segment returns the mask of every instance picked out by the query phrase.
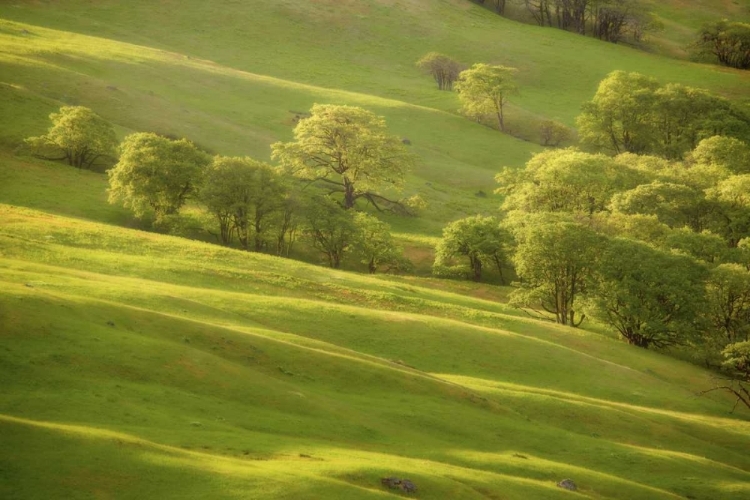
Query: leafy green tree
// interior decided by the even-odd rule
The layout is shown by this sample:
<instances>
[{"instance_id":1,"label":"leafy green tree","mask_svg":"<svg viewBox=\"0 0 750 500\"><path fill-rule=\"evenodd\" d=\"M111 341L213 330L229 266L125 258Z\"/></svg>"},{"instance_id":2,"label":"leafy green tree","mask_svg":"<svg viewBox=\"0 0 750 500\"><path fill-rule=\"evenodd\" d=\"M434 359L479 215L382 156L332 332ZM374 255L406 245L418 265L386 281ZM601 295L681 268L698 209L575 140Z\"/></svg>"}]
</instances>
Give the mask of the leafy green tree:
<instances>
[{"instance_id":1,"label":"leafy green tree","mask_svg":"<svg viewBox=\"0 0 750 500\"><path fill-rule=\"evenodd\" d=\"M505 210L521 210L529 212L575 212L589 215L606 209L612 195L618 191L634 187L640 183L643 178L639 173L605 155L584 153L573 149L545 151L534 156L526 165L524 169L505 169L495 179L500 185L497 192L507 195L503 206Z\"/></svg>"},{"instance_id":2,"label":"leafy green tree","mask_svg":"<svg viewBox=\"0 0 750 500\"><path fill-rule=\"evenodd\" d=\"M602 212L597 214L593 219L593 228L601 234L611 237L620 237L638 240L650 243L659 246L663 246L673 231L666 225L659 221L657 217L653 215L635 214L626 214L619 212Z\"/></svg>"},{"instance_id":3,"label":"leafy green tree","mask_svg":"<svg viewBox=\"0 0 750 500\"><path fill-rule=\"evenodd\" d=\"M357 107L315 104L311 111L311 116L300 121L294 129L294 141L286 143L278 142L272 145L272 156L296 177L328 187L332 193L343 193L342 206L347 209L354 207L357 200L363 198L380 210L382 206L399 211L408 211L407 207L399 201L386 198L380 190L384 188L401 190L405 176L413 166L414 158L405 148L399 138L388 134L384 119L368 111Z\"/></svg>"},{"instance_id":4,"label":"leafy green tree","mask_svg":"<svg viewBox=\"0 0 750 500\"><path fill-rule=\"evenodd\" d=\"M135 133L126 137L120 147L120 160L108 173L109 179L109 203L121 202L125 207L133 210L136 216L143 217L151 208L157 219L178 213L188 198L193 195L200 185L204 171L210 162L210 158L187 139L174 141L151 133Z\"/></svg>"},{"instance_id":5,"label":"leafy green tree","mask_svg":"<svg viewBox=\"0 0 750 500\"><path fill-rule=\"evenodd\" d=\"M544 146L557 147L566 142L570 141L573 136L572 131L568 127L561 123L553 120L543 120L540 124L539 128L541 143Z\"/></svg>"},{"instance_id":6,"label":"leafy green tree","mask_svg":"<svg viewBox=\"0 0 750 500\"><path fill-rule=\"evenodd\" d=\"M653 108L656 102L655 94L658 84L655 79L636 73L629 73L622 71L614 71L601 81L594 97L591 101L584 104L582 113L577 120L580 142L596 149L606 150L617 154L625 152L644 153L651 151L656 134L651 117Z\"/></svg>"},{"instance_id":7,"label":"leafy green tree","mask_svg":"<svg viewBox=\"0 0 750 500\"><path fill-rule=\"evenodd\" d=\"M362 263L366 265L370 274L374 274L381 265L397 264L402 255L402 249L396 245L391 234L389 225L375 217L363 212L359 212L354 215L354 222L357 232L353 250L360 258Z\"/></svg>"},{"instance_id":8,"label":"leafy green tree","mask_svg":"<svg viewBox=\"0 0 750 500\"><path fill-rule=\"evenodd\" d=\"M504 109L510 95L517 91L517 86L513 76L518 71L514 68L477 63L468 69L461 72L455 87L459 95L463 111L466 115L475 118L480 118L486 115L494 115L497 119L499 129L505 132Z\"/></svg>"},{"instance_id":9,"label":"leafy green tree","mask_svg":"<svg viewBox=\"0 0 750 500\"><path fill-rule=\"evenodd\" d=\"M724 99L712 95L705 90L688 87L680 84L668 84L655 90L654 97L653 115L650 119L655 133L654 142L651 151L671 159L681 159L685 153L695 148L699 141L707 130L712 130L714 125L706 122L714 120L714 110L721 107L719 103Z\"/></svg>"},{"instance_id":10,"label":"leafy green tree","mask_svg":"<svg viewBox=\"0 0 750 500\"><path fill-rule=\"evenodd\" d=\"M457 61L446 55L436 52L430 52L423 57L416 63L417 67L425 71L429 72L437 84L439 90L452 90L453 85L461 71L461 64Z\"/></svg>"},{"instance_id":11,"label":"leafy green tree","mask_svg":"<svg viewBox=\"0 0 750 500\"><path fill-rule=\"evenodd\" d=\"M521 279L520 287L512 293L511 300L514 305L521 306L540 307L555 316L556 323L578 327L585 318L579 307L579 302L589 285L597 258L602 238L584 225L568 222L529 225L515 234L518 244L514 259L516 272Z\"/></svg>"},{"instance_id":12,"label":"leafy green tree","mask_svg":"<svg viewBox=\"0 0 750 500\"><path fill-rule=\"evenodd\" d=\"M750 336L750 271L738 264L722 264L711 270L706 286L706 292L705 313L715 331L720 334L725 344L749 340Z\"/></svg>"},{"instance_id":13,"label":"leafy green tree","mask_svg":"<svg viewBox=\"0 0 750 500\"><path fill-rule=\"evenodd\" d=\"M627 191L615 194L612 198L610 208L614 211L629 214L649 214L657 216L660 221L672 228L682 227L687 225L696 231L702 231L706 226L705 201L702 193L684 185L657 181L647 184L643 184Z\"/></svg>"},{"instance_id":14,"label":"leafy green tree","mask_svg":"<svg viewBox=\"0 0 750 500\"><path fill-rule=\"evenodd\" d=\"M452 259L458 256L467 257L472 279L477 282L481 281L483 268L486 264L490 263L495 265L504 284L503 267L507 265L511 237L509 233L500 227L499 222L496 218L477 215L458 220L451 223L443 229L443 236L436 248L435 268L443 267Z\"/></svg>"},{"instance_id":15,"label":"leafy green tree","mask_svg":"<svg viewBox=\"0 0 750 500\"><path fill-rule=\"evenodd\" d=\"M222 243L229 244L234 233L244 249L249 249L251 234L255 251L262 251L267 241L267 234L275 212L282 210L286 190L279 174L269 165L251 158L228 157L216 156L206 173L200 197L211 213L215 215L220 225L220 235Z\"/></svg>"},{"instance_id":16,"label":"leafy green tree","mask_svg":"<svg viewBox=\"0 0 750 500\"><path fill-rule=\"evenodd\" d=\"M331 268L339 268L345 255L350 252L358 236L358 229L351 211L347 211L327 196L317 196L310 200L305 209L306 225L306 232L315 248L325 255Z\"/></svg>"},{"instance_id":17,"label":"leafy green tree","mask_svg":"<svg viewBox=\"0 0 750 500\"><path fill-rule=\"evenodd\" d=\"M706 230L700 232L696 232L686 227L671 231L664 241L663 247L680 252L707 263L712 264L721 262L729 255L729 250L726 243L722 237Z\"/></svg>"},{"instance_id":18,"label":"leafy green tree","mask_svg":"<svg viewBox=\"0 0 750 500\"><path fill-rule=\"evenodd\" d=\"M730 247L736 247L740 240L750 235L750 174L731 176L721 181L713 188L707 190L707 199L717 203L717 217L719 221L716 225L716 232L725 238Z\"/></svg>"},{"instance_id":19,"label":"leafy green tree","mask_svg":"<svg viewBox=\"0 0 750 500\"><path fill-rule=\"evenodd\" d=\"M733 174L750 174L750 146L736 138L720 136L714 136L702 140L692 152L690 156L691 163L702 165L715 165L725 168Z\"/></svg>"},{"instance_id":20,"label":"leafy green tree","mask_svg":"<svg viewBox=\"0 0 750 500\"><path fill-rule=\"evenodd\" d=\"M287 184L288 189L281 203L280 210L276 212L276 216L272 225L276 231L276 255L289 257L299 232L300 224L303 217L303 212L306 205L303 197L301 191L291 184Z\"/></svg>"},{"instance_id":21,"label":"leafy green tree","mask_svg":"<svg viewBox=\"0 0 750 500\"><path fill-rule=\"evenodd\" d=\"M32 137L25 140L35 155L48 160L66 160L69 165L81 168L90 169L99 159L114 159L116 155L117 139L112 125L88 108L80 106L64 106L56 113L49 114L53 125L44 136Z\"/></svg>"},{"instance_id":22,"label":"leafy green tree","mask_svg":"<svg viewBox=\"0 0 750 500\"><path fill-rule=\"evenodd\" d=\"M593 282L584 309L593 317L615 328L628 343L642 348L655 347L660 348L687 342L696 332L697 311L701 309L704 300L703 281L706 269L691 258L661 251L644 243L632 240L618 238L610 241L601 252Z\"/></svg>"},{"instance_id":23,"label":"leafy green tree","mask_svg":"<svg viewBox=\"0 0 750 500\"><path fill-rule=\"evenodd\" d=\"M750 69L750 24L739 22L732 22L723 20L705 24L699 32L695 47L701 52L712 55L722 65L740 69Z\"/></svg>"},{"instance_id":24,"label":"leafy green tree","mask_svg":"<svg viewBox=\"0 0 750 500\"><path fill-rule=\"evenodd\" d=\"M680 159L702 139L714 135L724 135L746 141L750 136L750 117L746 111L724 98L712 95L706 91L671 83L661 88L654 79L635 73L615 71L602 80L592 101L584 104L582 114L578 116L579 138L583 144L597 150L604 150L616 154L627 152L642 154L658 154L674 159Z\"/></svg>"}]
</instances>

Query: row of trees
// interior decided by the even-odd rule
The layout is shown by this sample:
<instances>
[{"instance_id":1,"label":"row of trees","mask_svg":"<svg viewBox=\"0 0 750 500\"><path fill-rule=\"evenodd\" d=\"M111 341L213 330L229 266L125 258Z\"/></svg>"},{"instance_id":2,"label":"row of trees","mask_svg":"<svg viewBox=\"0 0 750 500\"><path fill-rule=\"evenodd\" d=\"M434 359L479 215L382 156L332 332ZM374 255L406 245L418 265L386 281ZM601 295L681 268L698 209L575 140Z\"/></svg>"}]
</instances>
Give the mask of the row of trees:
<instances>
[{"instance_id":1,"label":"row of trees","mask_svg":"<svg viewBox=\"0 0 750 500\"><path fill-rule=\"evenodd\" d=\"M407 264L391 236L389 226L372 215L354 210L359 199L377 209L409 214L420 206L420 198L397 199L386 196L388 191L398 192L414 160L397 137L388 134L384 120L368 111L350 106L314 105L308 118L301 120L295 128L293 142L272 144L272 156L280 164L275 167L251 158L217 156L211 158L186 139L173 140L150 133L137 133L126 137L121 146L119 162L109 171L111 203L121 203L140 217L151 214L158 224L176 215L189 198L203 206L213 220L217 239L224 245L232 245L236 240L243 249L288 256L298 236L322 253L331 267L339 268L347 255L356 255L371 273L384 266L403 268Z\"/></svg>"},{"instance_id":2,"label":"row of trees","mask_svg":"<svg viewBox=\"0 0 750 500\"><path fill-rule=\"evenodd\" d=\"M601 82L593 99L584 104L582 113L577 119L579 138L583 145L597 150L615 154L628 153L657 155L672 159L681 159L704 138L719 135L736 138L746 142L750 141L750 116L746 111L724 98L713 95L706 91L678 84L661 85L654 79L640 74L614 71Z\"/></svg>"},{"instance_id":3,"label":"row of trees","mask_svg":"<svg viewBox=\"0 0 750 500\"><path fill-rule=\"evenodd\" d=\"M641 41L646 32L660 29L660 25L648 10L646 5L640 0L481 0L474 0L479 4L488 6L501 15L506 15L507 7L512 4L524 12L539 26L549 26L574 32L583 35L590 35L606 41L616 43L623 40L629 33L635 42Z\"/></svg>"},{"instance_id":4,"label":"row of trees","mask_svg":"<svg viewBox=\"0 0 750 500\"><path fill-rule=\"evenodd\" d=\"M274 143L272 157L278 161L277 167L248 157L212 156L186 139L174 139L151 133L130 134L118 145L112 126L86 107L65 107L50 116L53 124L47 135L26 140L36 155L50 159L65 160L79 168L90 168L101 157L117 163L108 171L110 203L121 203L139 218L151 220L156 228L168 229L182 222L181 211L188 203L200 206L205 228L224 245L238 244L243 249L289 256L298 236L324 255L329 265L338 269L346 257L357 256L371 273L380 268L405 268L409 265L391 237L389 226L372 215L355 210L359 204L403 214L413 214L425 203L417 196L406 199L396 197L415 159L397 137L388 134L383 118L360 108L346 106L314 105L308 118L301 120L294 129L294 141Z\"/></svg>"}]
</instances>

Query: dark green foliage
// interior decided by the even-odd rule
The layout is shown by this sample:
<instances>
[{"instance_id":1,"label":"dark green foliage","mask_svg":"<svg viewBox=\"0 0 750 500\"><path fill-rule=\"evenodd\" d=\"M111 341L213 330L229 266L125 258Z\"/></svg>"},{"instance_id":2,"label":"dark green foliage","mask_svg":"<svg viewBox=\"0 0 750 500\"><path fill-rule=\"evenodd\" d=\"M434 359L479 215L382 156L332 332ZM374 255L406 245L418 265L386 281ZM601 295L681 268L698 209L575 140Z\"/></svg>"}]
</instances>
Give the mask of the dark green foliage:
<instances>
[{"instance_id":1,"label":"dark green foliage","mask_svg":"<svg viewBox=\"0 0 750 500\"><path fill-rule=\"evenodd\" d=\"M740 69L750 69L750 24L739 22L732 22L723 20L704 25L699 32L695 45L698 50L712 56L722 65Z\"/></svg>"},{"instance_id":2,"label":"dark green foliage","mask_svg":"<svg viewBox=\"0 0 750 500\"><path fill-rule=\"evenodd\" d=\"M249 249L251 235L253 240L252 245L255 251L264 250L269 242L268 231L276 212L282 211L287 190L279 174L271 166L251 158L234 158L217 156L206 173L200 195L201 200L215 217L219 224L219 239L225 246L231 243L233 236L237 236L238 240L244 249Z\"/></svg>"},{"instance_id":3,"label":"dark green foliage","mask_svg":"<svg viewBox=\"0 0 750 500\"><path fill-rule=\"evenodd\" d=\"M503 267L507 266L512 239L509 233L500 227L499 222L496 218L477 215L456 221L445 227L443 231L443 236L436 248L435 269L440 270L447 266L450 260L456 257L464 257L468 259L468 267L471 278L478 282L482 280L482 272L485 265L492 264L496 267L502 283L504 284Z\"/></svg>"},{"instance_id":4,"label":"dark green foliage","mask_svg":"<svg viewBox=\"0 0 750 500\"><path fill-rule=\"evenodd\" d=\"M519 288L514 291L511 297L511 302L521 307L540 307L548 313L553 314L556 322L564 325L579 326L585 317L579 307L579 303L590 285L602 241L601 237L584 225L568 222L533 224L517 230L514 235L518 241L518 246L513 260L515 265L516 272L521 280Z\"/></svg>"},{"instance_id":5,"label":"dark green foliage","mask_svg":"<svg viewBox=\"0 0 750 500\"><path fill-rule=\"evenodd\" d=\"M310 199L305 208L306 227L305 231L314 247L320 251L326 258L331 268L339 268L345 255L349 252L356 240L358 231L354 219L353 213L344 209L337 203L328 197L324 196L318 196Z\"/></svg>"},{"instance_id":6,"label":"dark green foliage","mask_svg":"<svg viewBox=\"0 0 750 500\"><path fill-rule=\"evenodd\" d=\"M703 282L706 270L689 257L667 253L637 241L617 238L608 242L599 257L591 291L585 308L592 316L616 329L628 343L640 347L665 347L688 342L697 333L696 324L703 301Z\"/></svg>"}]
</instances>

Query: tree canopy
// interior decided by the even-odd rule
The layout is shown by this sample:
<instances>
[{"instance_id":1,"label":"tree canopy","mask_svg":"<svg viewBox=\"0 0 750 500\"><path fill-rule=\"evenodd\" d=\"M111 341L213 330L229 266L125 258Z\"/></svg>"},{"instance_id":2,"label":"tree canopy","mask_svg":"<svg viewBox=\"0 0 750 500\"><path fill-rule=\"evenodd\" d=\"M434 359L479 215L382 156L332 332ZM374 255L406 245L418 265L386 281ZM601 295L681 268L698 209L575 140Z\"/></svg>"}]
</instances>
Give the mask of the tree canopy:
<instances>
[{"instance_id":1,"label":"tree canopy","mask_svg":"<svg viewBox=\"0 0 750 500\"><path fill-rule=\"evenodd\" d=\"M281 165L295 176L328 187L331 193L343 193L342 206L347 209L353 208L358 199L364 199L379 209L386 208L404 212L408 209L401 201L387 198L383 191L388 189L398 191L402 188L405 176L414 165L414 157L408 152L398 137L388 134L384 118L358 107L315 104L311 111L311 116L300 121L294 129L294 141L285 143L279 142L272 145L272 155Z\"/></svg>"},{"instance_id":2,"label":"tree canopy","mask_svg":"<svg viewBox=\"0 0 750 500\"><path fill-rule=\"evenodd\" d=\"M696 333L695 320L703 302L703 283L705 268L688 257L664 252L641 242L627 239L615 238L607 243L600 254L591 285L591 291L586 302L585 310L594 317L615 328L628 343L640 347L663 347L686 342Z\"/></svg>"},{"instance_id":3,"label":"tree canopy","mask_svg":"<svg viewBox=\"0 0 750 500\"><path fill-rule=\"evenodd\" d=\"M507 262L510 249L511 237L509 233L500 227L499 222L495 217L485 217L477 215L452 222L443 229L443 236L436 248L435 266L439 268L458 255L467 258L471 276L474 281L481 281L483 268L487 263L495 265L502 281L504 280L502 271Z\"/></svg>"},{"instance_id":4,"label":"tree canopy","mask_svg":"<svg viewBox=\"0 0 750 500\"><path fill-rule=\"evenodd\" d=\"M261 251L268 241L267 234L274 213L283 209L286 191L280 175L269 165L251 158L228 157L216 156L206 172L200 194L200 199L219 222L221 242L228 245L235 234L243 248L249 249L252 234L254 251Z\"/></svg>"},{"instance_id":5,"label":"tree canopy","mask_svg":"<svg viewBox=\"0 0 750 500\"><path fill-rule=\"evenodd\" d=\"M750 69L750 24L741 22L732 22L725 20L708 23L700 29L695 45L698 50L711 55L722 65L740 69Z\"/></svg>"},{"instance_id":6,"label":"tree canopy","mask_svg":"<svg viewBox=\"0 0 750 500\"><path fill-rule=\"evenodd\" d=\"M514 78L517 69L503 66L495 66L482 63L472 65L470 69L462 71L455 86L462 104L462 110L466 115L477 119L487 115L494 115L497 120L499 129L505 132L504 108L509 96L518 90Z\"/></svg>"},{"instance_id":7,"label":"tree canopy","mask_svg":"<svg viewBox=\"0 0 750 500\"><path fill-rule=\"evenodd\" d=\"M32 153L42 158L50 160L66 160L69 165L90 170L97 160L105 159L114 160L116 155L117 139L112 125L88 108L81 106L62 106L58 112L50 114L52 126L45 135L26 139L26 143L30 146Z\"/></svg>"},{"instance_id":8,"label":"tree canopy","mask_svg":"<svg viewBox=\"0 0 750 500\"><path fill-rule=\"evenodd\" d=\"M500 185L497 191L507 196L502 207L506 210L523 210L529 212L575 212L589 214L606 209L612 196L618 191L637 186L644 177L634 170L605 155L585 153L574 149L544 151L534 156L523 169L506 168L495 179Z\"/></svg>"},{"instance_id":9,"label":"tree canopy","mask_svg":"<svg viewBox=\"0 0 750 500\"><path fill-rule=\"evenodd\" d=\"M121 202L127 208L131 208L137 217L142 217L152 210L157 219L169 215L176 214L188 198L194 194L200 185L204 171L210 162L210 157L201 151L191 142L185 139L173 140L151 133L135 133L126 137L120 147L120 160L109 172L109 203Z\"/></svg>"},{"instance_id":10,"label":"tree canopy","mask_svg":"<svg viewBox=\"0 0 750 500\"><path fill-rule=\"evenodd\" d=\"M431 74L438 86L438 90L452 90L453 85L461 71L461 64L447 55L436 52L430 52L423 57L416 63L417 67Z\"/></svg>"},{"instance_id":11,"label":"tree canopy","mask_svg":"<svg viewBox=\"0 0 750 500\"><path fill-rule=\"evenodd\" d=\"M718 134L743 140L750 137L750 116L740 108L724 98L713 95L703 90L676 84L661 86L652 78L636 73L614 71L601 81L594 98L583 105L583 111L577 120L581 143L589 147L613 153L657 154L674 159L682 159L685 154L696 147L700 140Z\"/></svg>"},{"instance_id":12,"label":"tree canopy","mask_svg":"<svg viewBox=\"0 0 750 500\"><path fill-rule=\"evenodd\" d=\"M578 304L589 286L602 238L584 225L571 222L549 222L529 225L517 231L515 235L519 243L514 258L516 272L521 279L519 286L511 296L512 303L520 306L539 307L554 315L556 322L564 325L579 326L585 317Z\"/></svg>"}]
</instances>

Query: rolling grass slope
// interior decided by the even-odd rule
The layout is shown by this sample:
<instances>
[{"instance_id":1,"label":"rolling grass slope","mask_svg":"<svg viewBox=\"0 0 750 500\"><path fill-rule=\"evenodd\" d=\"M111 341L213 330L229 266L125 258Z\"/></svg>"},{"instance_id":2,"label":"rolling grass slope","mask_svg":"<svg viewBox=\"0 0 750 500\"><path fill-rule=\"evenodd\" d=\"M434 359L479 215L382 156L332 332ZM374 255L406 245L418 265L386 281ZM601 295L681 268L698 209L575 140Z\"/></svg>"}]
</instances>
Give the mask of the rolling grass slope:
<instances>
[{"instance_id":1,"label":"rolling grass slope","mask_svg":"<svg viewBox=\"0 0 750 500\"><path fill-rule=\"evenodd\" d=\"M728 414L732 401L718 393L699 398L695 393L712 385L710 372L600 335L534 320L504 304L505 289L413 277L365 276L121 227L138 227L128 212L106 204L105 176L13 155L20 139L46 130L48 114L63 104L85 104L116 124L120 136L139 129L184 135L217 152L268 157L271 142L290 138L293 116L318 101L359 105L385 115L393 132L410 139L421 160L406 190L420 193L432 204L423 218L393 220L402 241L429 247L445 222L464 214L495 211L497 199L474 196L476 190L490 191L499 166L521 164L539 147L477 125L457 115L455 95L439 92L412 65L427 50L443 50L468 62L481 60L519 66L522 89L508 118L520 131L542 116L571 122L602 76L613 69L629 69L747 99L748 74L663 58L557 31L512 23L461 0L233 1L14 1L0 4L0 480L0 499L202 498L393 498L401 495L379 485L381 476L409 477L420 487L415 499L744 499L750 495L750 424L745 416ZM554 483L569 476L580 486L577 493L562 491Z\"/></svg>"},{"instance_id":2,"label":"rolling grass slope","mask_svg":"<svg viewBox=\"0 0 750 500\"><path fill-rule=\"evenodd\" d=\"M0 211L0 373L5 388L0 395L0 498L385 498L394 495L379 485L380 476L409 476L420 488L417 498L573 498L553 484L567 476L578 482L580 498L745 498L750 492L750 423L726 412L732 402L720 396L698 398L693 392L711 385L709 373L684 363L630 347L597 334L571 330L532 320L501 304L430 287L429 281L336 272L291 261L2 205Z\"/></svg>"}]
</instances>

